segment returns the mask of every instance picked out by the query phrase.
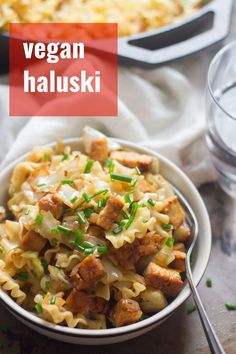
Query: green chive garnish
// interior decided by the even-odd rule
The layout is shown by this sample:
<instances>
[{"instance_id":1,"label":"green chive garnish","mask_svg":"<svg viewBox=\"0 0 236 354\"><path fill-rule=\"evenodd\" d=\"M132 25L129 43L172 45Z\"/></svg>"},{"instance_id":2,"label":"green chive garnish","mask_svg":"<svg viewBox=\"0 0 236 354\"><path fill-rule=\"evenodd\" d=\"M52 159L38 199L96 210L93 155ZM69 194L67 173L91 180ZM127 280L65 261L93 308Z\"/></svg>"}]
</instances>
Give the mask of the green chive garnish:
<instances>
[{"instance_id":1,"label":"green chive garnish","mask_svg":"<svg viewBox=\"0 0 236 354\"><path fill-rule=\"evenodd\" d=\"M212 281L209 277L206 281L206 285L208 288L212 288Z\"/></svg>"},{"instance_id":2,"label":"green chive garnish","mask_svg":"<svg viewBox=\"0 0 236 354\"><path fill-rule=\"evenodd\" d=\"M91 208L88 208L84 209L84 214L87 219L89 219L93 213L95 211Z\"/></svg>"},{"instance_id":3,"label":"green chive garnish","mask_svg":"<svg viewBox=\"0 0 236 354\"><path fill-rule=\"evenodd\" d=\"M47 185L44 183L40 183L42 184L37 184L37 187L41 187Z\"/></svg>"},{"instance_id":4,"label":"green chive garnish","mask_svg":"<svg viewBox=\"0 0 236 354\"><path fill-rule=\"evenodd\" d=\"M73 205L78 199L78 196L74 196L70 201Z\"/></svg>"},{"instance_id":5,"label":"green chive garnish","mask_svg":"<svg viewBox=\"0 0 236 354\"><path fill-rule=\"evenodd\" d=\"M137 179L132 179L131 184L132 187L134 187L138 181Z\"/></svg>"},{"instance_id":6,"label":"green chive garnish","mask_svg":"<svg viewBox=\"0 0 236 354\"><path fill-rule=\"evenodd\" d=\"M35 307L36 312L39 316L41 314L43 310L42 311L42 306L40 304L36 304Z\"/></svg>"},{"instance_id":7,"label":"green chive garnish","mask_svg":"<svg viewBox=\"0 0 236 354\"><path fill-rule=\"evenodd\" d=\"M61 182L64 186L66 184L71 186L72 184L73 186L74 181L69 179L65 179L61 180Z\"/></svg>"},{"instance_id":8,"label":"green chive garnish","mask_svg":"<svg viewBox=\"0 0 236 354\"><path fill-rule=\"evenodd\" d=\"M43 158L43 162L44 161L46 162L50 160L50 158L49 154L44 154Z\"/></svg>"},{"instance_id":9,"label":"green chive garnish","mask_svg":"<svg viewBox=\"0 0 236 354\"><path fill-rule=\"evenodd\" d=\"M162 228L167 230L171 230L172 229L172 225L170 224L162 224Z\"/></svg>"},{"instance_id":10,"label":"green chive garnish","mask_svg":"<svg viewBox=\"0 0 236 354\"><path fill-rule=\"evenodd\" d=\"M83 231L79 230L78 230L75 235L74 241L78 242L77 243L81 241L82 240L84 235Z\"/></svg>"},{"instance_id":11,"label":"green chive garnish","mask_svg":"<svg viewBox=\"0 0 236 354\"><path fill-rule=\"evenodd\" d=\"M91 199L88 194L84 192L82 195L85 201L88 203L92 200Z\"/></svg>"},{"instance_id":12,"label":"green chive garnish","mask_svg":"<svg viewBox=\"0 0 236 354\"><path fill-rule=\"evenodd\" d=\"M41 262L41 264L43 268L45 274L49 273L48 272L48 264L45 259L45 258L42 257L40 260Z\"/></svg>"},{"instance_id":13,"label":"green chive garnish","mask_svg":"<svg viewBox=\"0 0 236 354\"><path fill-rule=\"evenodd\" d=\"M44 287L45 292L48 292L49 290L49 285L50 281L48 280L49 281L45 281L45 289Z\"/></svg>"},{"instance_id":14,"label":"green chive garnish","mask_svg":"<svg viewBox=\"0 0 236 354\"><path fill-rule=\"evenodd\" d=\"M36 224L37 223L41 223L43 220L43 216L39 214L38 214L35 219Z\"/></svg>"},{"instance_id":15,"label":"green chive garnish","mask_svg":"<svg viewBox=\"0 0 236 354\"><path fill-rule=\"evenodd\" d=\"M171 248L172 247L174 243L174 239L172 238L167 238L166 243L167 246Z\"/></svg>"},{"instance_id":16,"label":"green chive garnish","mask_svg":"<svg viewBox=\"0 0 236 354\"><path fill-rule=\"evenodd\" d=\"M50 300L50 304L54 305L56 302L56 297L57 296L53 295Z\"/></svg>"},{"instance_id":17,"label":"green chive garnish","mask_svg":"<svg viewBox=\"0 0 236 354\"><path fill-rule=\"evenodd\" d=\"M129 217L127 213L123 210L121 210L120 214L122 215L124 219L129 219Z\"/></svg>"},{"instance_id":18,"label":"green chive garnish","mask_svg":"<svg viewBox=\"0 0 236 354\"><path fill-rule=\"evenodd\" d=\"M3 253L3 249L0 245L0 253Z\"/></svg>"},{"instance_id":19,"label":"green chive garnish","mask_svg":"<svg viewBox=\"0 0 236 354\"><path fill-rule=\"evenodd\" d=\"M108 249L107 245L101 245L97 247L97 251L102 254L107 253Z\"/></svg>"},{"instance_id":20,"label":"green chive garnish","mask_svg":"<svg viewBox=\"0 0 236 354\"><path fill-rule=\"evenodd\" d=\"M107 193L108 191L108 189L104 189L104 190L99 191L93 194L90 198L93 198L99 195L102 195Z\"/></svg>"},{"instance_id":21,"label":"green chive garnish","mask_svg":"<svg viewBox=\"0 0 236 354\"><path fill-rule=\"evenodd\" d=\"M115 235L120 233L122 231L122 227L119 225L117 225L117 226L113 228L112 232L114 233L112 234L116 234Z\"/></svg>"},{"instance_id":22,"label":"green chive garnish","mask_svg":"<svg viewBox=\"0 0 236 354\"><path fill-rule=\"evenodd\" d=\"M64 161L68 159L68 154L64 153L63 152L62 161Z\"/></svg>"},{"instance_id":23,"label":"green chive garnish","mask_svg":"<svg viewBox=\"0 0 236 354\"><path fill-rule=\"evenodd\" d=\"M50 241L51 246L56 247L58 245L58 241L54 239Z\"/></svg>"},{"instance_id":24,"label":"green chive garnish","mask_svg":"<svg viewBox=\"0 0 236 354\"><path fill-rule=\"evenodd\" d=\"M141 172L138 166L136 166L135 169L137 173L137 175L141 175Z\"/></svg>"},{"instance_id":25,"label":"green chive garnish","mask_svg":"<svg viewBox=\"0 0 236 354\"><path fill-rule=\"evenodd\" d=\"M56 235L58 232L58 231L55 227L54 229L50 229L52 230L50 231L52 235Z\"/></svg>"},{"instance_id":26,"label":"green chive garnish","mask_svg":"<svg viewBox=\"0 0 236 354\"><path fill-rule=\"evenodd\" d=\"M93 254L95 250L95 247L91 248L89 248L84 250L84 254L89 255L89 254Z\"/></svg>"},{"instance_id":27,"label":"green chive garnish","mask_svg":"<svg viewBox=\"0 0 236 354\"><path fill-rule=\"evenodd\" d=\"M190 314L196 310L197 308L195 304L194 304L190 306L189 306L187 310L187 314Z\"/></svg>"},{"instance_id":28,"label":"green chive garnish","mask_svg":"<svg viewBox=\"0 0 236 354\"><path fill-rule=\"evenodd\" d=\"M112 180L115 180L128 183L131 183L132 179L132 177L131 176L115 173L110 173L110 176Z\"/></svg>"},{"instance_id":29,"label":"green chive garnish","mask_svg":"<svg viewBox=\"0 0 236 354\"><path fill-rule=\"evenodd\" d=\"M97 206L99 209L100 209L106 206L107 200L108 202L109 197L107 197L103 199L98 201Z\"/></svg>"},{"instance_id":30,"label":"green chive garnish","mask_svg":"<svg viewBox=\"0 0 236 354\"><path fill-rule=\"evenodd\" d=\"M60 231L64 232L63 233L69 234L73 231L71 229L62 225L58 225L57 229Z\"/></svg>"},{"instance_id":31,"label":"green chive garnish","mask_svg":"<svg viewBox=\"0 0 236 354\"><path fill-rule=\"evenodd\" d=\"M90 159L91 160L88 160L86 165L85 168L84 173L87 174L91 172L91 169L94 163L94 160Z\"/></svg>"},{"instance_id":32,"label":"green chive garnish","mask_svg":"<svg viewBox=\"0 0 236 354\"><path fill-rule=\"evenodd\" d=\"M22 281L26 281L28 278L29 274L26 272L21 272L17 274L16 277L18 280Z\"/></svg>"},{"instance_id":33,"label":"green chive garnish","mask_svg":"<svg viewBox=\"0 0 236 354\"><path fill-rule=\"evenodd\" d=\"M113 173L115 168L115 164L114 163L111 159L107 158L104 163L104 166L108 167L109 171L109 173Z\"/></svg>"},{"instance_id":34,"label":"green chive garnish","mask_svg":"<svg viewBox=\"0 0 236 354\"><path fill-rule=\"evenodd\" d=\"M131 206L131 212L130 217L126 225L125 226L126 229L128 229L134 220L137 212L138 208L139 207L137 202L133 202Z\"/></svg>"},{"instance_id":35,"label":"green chive garnish","mask_svg":"<svg viewBox=\"0 0 236 354\"><path fill-rule=\"evenodd\" d=\"M77 212L77 214L76 214L78 219L81 225L82 223L82 225L86 224L86 220L84 216L84 214L83 216L81 212Z\"/></svg>"},{"instance_id":36,"label":"green chive garnish","mask_svg":"<svg viewBox=\"0 0 236 354\"><path fill-rule=\"evenodd\" d=\"M227 304L226 302L225 306L227 310L236 311L236 304Z\"/></svg>"},{"instance_id":37,"label":"green chive garnish","mask_svg":"<svg viewBox=\"0 0 236 354\"><path fill-rule=\"evenodd\" d=\"M84 249L90 248L94 248L94 244L92 244L92 243L87 241L83 241L81 244L81 247L86 248Z\"/></svg>"},{"instance_id":38,"label":"green chive garnish","mask_svg":"<svg viewBox=\"0 0 236 354\"><path fill-rule=\"evenodd\" d=\"M131 204L132 202L131 198L130 197L131 192L127 192L124 196L124 200L126 204L127 203Z\"/></svg>"},{"instance_id":39,"label":"green chive garnish","mask_svg":"<svg viewBox=\"0 0 236 354\"><path fill-rule=\"evenodd\" d=\"M155 206L156 202L152 199L150 197L147 201L150 205Z\"/></svg>"}]
</instances>

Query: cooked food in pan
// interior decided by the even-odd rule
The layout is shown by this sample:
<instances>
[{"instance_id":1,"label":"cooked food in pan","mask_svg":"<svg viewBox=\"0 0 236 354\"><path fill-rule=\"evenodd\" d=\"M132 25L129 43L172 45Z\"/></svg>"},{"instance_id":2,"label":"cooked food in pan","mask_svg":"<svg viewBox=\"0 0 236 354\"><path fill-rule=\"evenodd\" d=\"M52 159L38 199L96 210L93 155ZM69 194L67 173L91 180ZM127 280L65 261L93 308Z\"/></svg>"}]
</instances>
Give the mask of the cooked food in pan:
<instances>
[{"instance_id":1,"label":"cooked food in pan","mask_svg":"<svg viewBox=\"0 0 236 354\"><path fill-rule=\"evenodd\" d=\"M25 160L14 167L10 183L7 215L1 206L0 243L0 285L19 305L43 319L64 326L94 329L101 329L129 325L163 309L178 295L183 286L183 275L185 270L186 244L190 236L190 231L185 219L185 213L176 196L171 185L160 173L157 159L149 155L126 150L122 146L89 128L85 128L83 135L83 151L75 150L60 141L53 147L46 146L34 148Z\"/></svg>"},{"instance_id":2,"label":"cooked food in pan","mask_svg":"<svg viewBox=\"0 0 236 354\"><path fill-rule=\"evenodd\" d=\"M110 22L119 24L119 35L124 36L138 33L154 29L174 23L179 20L190 16L209 1L203 0L69 0L65 1L61 0L0 0L0 28L7 29L7 25L11 22L33 23L50 22L67 22L71 23L76 22L98 22L102 23Z\"/></svg>"}]
</instances>

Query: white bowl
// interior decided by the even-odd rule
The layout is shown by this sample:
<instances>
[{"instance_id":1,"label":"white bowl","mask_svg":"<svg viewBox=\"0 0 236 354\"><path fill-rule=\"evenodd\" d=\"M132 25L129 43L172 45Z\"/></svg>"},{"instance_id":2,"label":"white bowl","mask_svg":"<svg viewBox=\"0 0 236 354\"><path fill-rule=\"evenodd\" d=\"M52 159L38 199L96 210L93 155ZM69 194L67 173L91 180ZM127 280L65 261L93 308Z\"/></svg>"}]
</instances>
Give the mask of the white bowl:
<instances>
[{"instance_id":1,"label":"white bowl","mask_svg":"<svg viewBox=\"0 0 236 354\"><path fill-rule=\"evenodd\" d=\"M108 344L120 342L139 336L149 331L163 322L190 296L190 290L187 284L186 284L175 300L158 313L144 320L134 324L118 328L99 330L91 330L70 328L63 326L53 324L41 319L20 307L10 296L0 289L0 299L3 305L16 317L26 325L40 333L55 339L71 343L93 345ZM206 269L210 255L211 245L211 230L209 218L206 208L200 195L191 181L178 167L162 156L155 152L146 148L139 148L136 144L125 141L114 139L123 146L135 151L152 155L158 158L160 162L160 171L166 178L182 192L190 204L197 217L199 224L199 236L194 250L193 265L193 276L195 284L199 283ZM1 186L0 195L0 205L5 204L7 197L7 193L11 174L14 166L26 157L22 156L15 161L2 171L0 175L0 182ZM74 148L82 150L82 144L81 139L75 138L64 141Z\"/></svg>"}]
</instances>

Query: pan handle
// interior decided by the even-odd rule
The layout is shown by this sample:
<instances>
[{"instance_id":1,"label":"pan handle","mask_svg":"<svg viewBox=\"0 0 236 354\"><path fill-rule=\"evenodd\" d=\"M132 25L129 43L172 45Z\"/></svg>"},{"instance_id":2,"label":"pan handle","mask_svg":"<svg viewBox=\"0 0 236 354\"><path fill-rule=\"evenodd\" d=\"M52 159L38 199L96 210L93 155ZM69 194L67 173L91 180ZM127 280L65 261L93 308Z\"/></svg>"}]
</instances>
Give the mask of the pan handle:
<instances>
[{"instance_id":1,"label":"pan handle","mask_svg":"<svg viewBox=\"0 0 236 354\"><path fill-rule=\"evenodd\" d=\"M124 63L135 63L151 66L171 61L201 50L214 44L224 39L229 33L231 19L233 0L215 0L201 10L200 15L197 14L182 25L178 24L165 29L161 29L157 31L153 31L143 34L119 39L119 55Z\"/></svg>"}]
</instances>

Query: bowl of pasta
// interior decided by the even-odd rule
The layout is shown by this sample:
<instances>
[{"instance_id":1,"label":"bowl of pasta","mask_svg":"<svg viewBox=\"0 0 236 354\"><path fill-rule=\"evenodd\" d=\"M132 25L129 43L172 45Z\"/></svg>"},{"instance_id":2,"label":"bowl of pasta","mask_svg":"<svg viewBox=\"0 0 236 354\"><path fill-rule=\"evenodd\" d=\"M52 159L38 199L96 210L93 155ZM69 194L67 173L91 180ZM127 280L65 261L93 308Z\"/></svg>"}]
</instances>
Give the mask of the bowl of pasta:
<instances>
[{"instance_id":1,"label":"bowl of pasta","mask_svg":"<svg viewBox=\"0 0 236 354\"><path fill-rule=\"evenodd\" d=\"M191 235L191 227L187 224L185 212L173 190L173 184L183 193L191 205L198 219L200 232L193 256L193 275L195 283L199 283L207 266L211 247L211 230L208 214L199 193L186 175L172 163L157 153L130 142L109 138L87 126L81 138L70 139L35 148L28 154L18 159L1 172L0 211L0 301L14 316L31 328L45 335L63 341L80 344L106 344L119 342L139 336L162 323L191 295L185 280L185 257Z\"/></svg>"}]
</instances>

